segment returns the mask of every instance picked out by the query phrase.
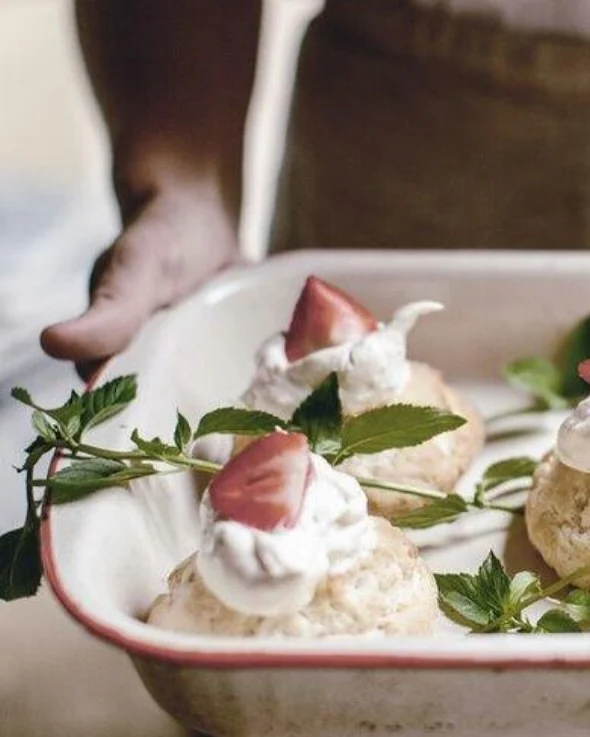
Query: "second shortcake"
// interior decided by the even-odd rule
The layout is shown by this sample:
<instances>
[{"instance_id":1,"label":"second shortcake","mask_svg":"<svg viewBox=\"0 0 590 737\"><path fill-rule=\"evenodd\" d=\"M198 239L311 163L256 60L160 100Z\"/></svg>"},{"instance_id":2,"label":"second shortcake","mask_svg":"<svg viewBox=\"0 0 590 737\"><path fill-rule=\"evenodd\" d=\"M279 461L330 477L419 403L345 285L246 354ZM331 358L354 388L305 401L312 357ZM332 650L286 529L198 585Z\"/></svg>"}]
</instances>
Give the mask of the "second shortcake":
<instances>
[{"instance_id":1,"label":"second shortcake","mask_svg":"<svg viewBox=\"0 0 590 737\"><path fill-rule=\"evenodd\" d=\"M342 291L316 277L310 276L298 300L287 332L276 334L263 344L257 354L255 376L241 400L245 407L269 412L287 420L300 403L332 372L337 372L343 411L348 416L396 403L432 406L463 416L467 421L461 428L435 437L419 446L367 455L357 455L344 462L342 469L359 476L450 492L484 444L484 425L475 407L461 394L447 385L439 371L427 364L409 361L406 348L407 336L419 317L443 309L441 304L429 301L411 303L396 311L390 323L379 323L371 313ZM395 492L366 489L371 512L391 519L422 505L422 500Z\"/></svg>"}]
</instances>

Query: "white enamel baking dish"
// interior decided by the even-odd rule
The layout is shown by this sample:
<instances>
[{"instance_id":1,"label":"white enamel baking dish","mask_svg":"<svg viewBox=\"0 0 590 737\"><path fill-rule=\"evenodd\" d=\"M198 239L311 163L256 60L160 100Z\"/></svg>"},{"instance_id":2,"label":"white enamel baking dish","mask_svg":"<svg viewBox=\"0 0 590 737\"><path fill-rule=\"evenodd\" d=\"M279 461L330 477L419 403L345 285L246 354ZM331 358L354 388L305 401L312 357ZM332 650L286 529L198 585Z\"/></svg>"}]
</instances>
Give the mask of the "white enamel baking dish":
<instances>
[{"instance_id":1,"label":"white enamel baking dish","mask_svg":"<svg viewBox=\"0 0 590 737\"><path fill-rule=\"evenodd\" d=\"M298 640L213 638L175 634L145 625L140 618L164 586L169 570L196 547L198 535L193 480L184 474L135 483L130 490L111 488L74 504L48 508L42 531L44 566L50 585L65 608L89 631L129 652L148 690L164 708L186 725L222 737L346 737L431 734L476 735L587 735L590 722L590 635L469 635L443 625L435 636L377 639ZM306 276L312 273L339 284L384 319L406 300L436 299L446 304L446 311L423 319L410 337L409 355L440 367L452 383L464 387L487 414L517 404L522 400L503 384L500 373L506 361L527 355L548 355L570 326L590 311L590 253L390 253L370 252L303 252L274 258L255 268L226 272L179 307L157 317L129 350L108 364L97 379L101 382L123 373L138 372L140 397L126 413L95 431L94 441L122 448L134 426L147 435L171 435L177 406L194 422L202 412L233 401L245 387L252 372L254 351L269 334L286 327L294 301ZM435 571L474 570L492 547L511 571L530 568L550 576L528 544L521 525L502 513L489 513L426 534L425 556ZM550 447L560 416L533 417L534 433L517 439L492 442L465 480L466 488L491 460L524 453L539 456Z\"/></svg>"}]
</instances>

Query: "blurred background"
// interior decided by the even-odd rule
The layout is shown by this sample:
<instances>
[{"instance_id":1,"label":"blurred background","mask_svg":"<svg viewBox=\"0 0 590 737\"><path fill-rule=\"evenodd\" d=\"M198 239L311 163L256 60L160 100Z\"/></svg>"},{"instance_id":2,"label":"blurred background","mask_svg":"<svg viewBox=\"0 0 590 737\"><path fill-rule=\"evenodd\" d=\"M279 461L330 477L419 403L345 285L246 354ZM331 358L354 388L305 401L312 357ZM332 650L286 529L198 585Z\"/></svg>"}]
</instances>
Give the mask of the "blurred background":
<instances>
[{"instance_id":1,"label":"blurred background","mask_svg":"<svg viewBox=\"0 0 590 737\"><path fill-rule=\"evenodd\" d=\"M118 218L110 186L110 158L105 132L82 66L70 0L0 0L0 534L22 524L24 513L24 486L14 469L31 437L28 414L9 397L12 386L25 385L42 404L60 403L79 382L71 366L45 358L38 344L39 331L46 325L84 310L88 275L94 259L117 232ZM181 733L150 700L123 653L113 652L78 629L44 591L35 599L0 605L0 633L3 655L0 665L0 734L4 737L70 735L74 737L175 735ZM307 20L319 9L321 0L265 0L258 73L249 119L246 146L246 197L240 235L248 256L259 257L264 251L296 54Z\"/></svg>"},{"instance_id":2,"label":"blurred background","mask_svg":"<svg viewBox=\"0 0 590 737\"><path fill-rule=\"evenodd\" d=\"M2 418L0 429L0 482L4 491L0 508L0 533L21 523L23 507L21 488L10 465L17 462L28 436L24 414L9 398L9 388L18 383L34 389L43 401L61 398L77 379L70 366L44 358L38 344L39 331L49 323L79 313L86 304L87 277L95 257L117 233L118 217L110 185L110 155L105 130L86 77L77 43L71 0L0 0L0 256L0 410ZM319 9L321 0L265 0L259 64L246 138L245 199L240 238L247 255L255 259L264 253L296 55L308 19Z\"/></svg>"}]
</instances>

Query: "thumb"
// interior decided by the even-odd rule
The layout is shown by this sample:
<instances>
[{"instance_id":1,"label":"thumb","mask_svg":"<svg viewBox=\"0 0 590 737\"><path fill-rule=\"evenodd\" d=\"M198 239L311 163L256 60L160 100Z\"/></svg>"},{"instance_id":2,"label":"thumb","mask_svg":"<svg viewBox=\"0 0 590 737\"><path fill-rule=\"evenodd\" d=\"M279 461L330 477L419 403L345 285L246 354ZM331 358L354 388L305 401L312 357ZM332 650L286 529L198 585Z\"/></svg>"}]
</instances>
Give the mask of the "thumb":
<instances>
[{"instance_id":1,"label":"thumb","mask_svg":"<svg viewBox=\"0 0 590 737\"><path fill-rule=\"evenodd\" d=\"M101 258L97 265L91 297L91 303L87 311L80 316L48 327L41 333L41 343L44 350L53 357L82 363L106 358L121 351L126 347L149 316L163 305L161 282L163 278L162 269L162 252L168 244L158 242L161 228L156 227L147 214L130 227Z\"/></svg>"}]
</instances>

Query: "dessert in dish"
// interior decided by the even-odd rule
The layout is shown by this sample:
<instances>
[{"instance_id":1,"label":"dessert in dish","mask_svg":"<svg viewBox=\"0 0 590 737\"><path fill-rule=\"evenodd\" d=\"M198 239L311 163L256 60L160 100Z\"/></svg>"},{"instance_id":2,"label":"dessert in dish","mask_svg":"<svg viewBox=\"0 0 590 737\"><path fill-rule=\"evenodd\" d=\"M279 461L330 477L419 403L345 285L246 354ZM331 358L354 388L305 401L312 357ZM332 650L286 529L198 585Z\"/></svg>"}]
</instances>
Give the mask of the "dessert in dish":
<instances>
[{"instance_id":1,"label":"dessert in dish","mask_svg":"<svg viewBox=\"0 0 590 737\"><path fill-rule=\"evenodd\" d=\"M537 468L533 478L533 485L528 494L525 510L526 523L529 539L547 563L562 577L570 575L581 567L590 565L590 397L580 402L559 427L555 449L546 455ZM576 580L576 586L590 589L590 575Z\"/></svg>"},{"instance_id":2,"label":"dessert in dish","mask_svg":"<svg viewBox=\"0 0 590 737\"><path fill-rule=\"evenodd\" d=\"M332 636L430 632L438 612L435 579L407 537L384 519L368 516L366 497L356 479L331 467L323 458L310 452L305 435L278 431L254 441L232 459L211 482L200 504L201 537L197 552L179 565L169 578L169 592L156 599L147 617L150 624L168 629L203 634L242 636Z\"/></svg>"},{"instance_id":3,"label":"dessert in dish","mask_svg":"<svg viewBox=\"0 0 590 737\"><path fill-rule=\"evenodd\" d=\"M446 433L416 447L388 451L369 456L358 455L343 464L342 469L360 476L450 491L482 447L484 438L483 423L477 411L463 396L447 385L439 372L427 364L408 361L406 347L407 337L419 317L443 309L439 303L426 301L411 303L397 310L389 323L380 323L364 308L343 292L315 277L309 277L296 305L288 331L273 336L258 350L255 376L241 400L246 407L269 412L287 420L300 403L332 372L337 372L344 415L350 416L395 403L436 406L467 418L466 424L452 433ZM371 512L389 517L423 505L419 498L367 489Z\"/></svg>"}]
</instances>

